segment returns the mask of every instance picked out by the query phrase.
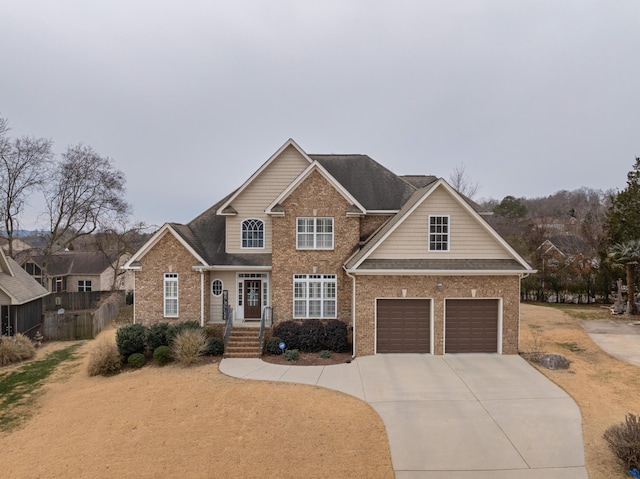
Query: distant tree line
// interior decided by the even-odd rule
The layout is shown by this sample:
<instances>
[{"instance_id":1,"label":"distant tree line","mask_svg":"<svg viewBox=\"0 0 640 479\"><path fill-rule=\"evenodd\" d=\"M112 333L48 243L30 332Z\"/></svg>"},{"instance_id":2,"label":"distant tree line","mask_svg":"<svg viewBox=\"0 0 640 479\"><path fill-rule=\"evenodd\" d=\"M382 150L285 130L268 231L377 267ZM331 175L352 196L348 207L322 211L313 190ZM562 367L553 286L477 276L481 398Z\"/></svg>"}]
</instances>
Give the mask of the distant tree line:
<instances>
[{"instance_id":1,"label":"distant tree line","mask_svg":"<svg viewBox=\"0 0 640 479\"><path fill-rule=\"evenodd\" d=\"M627 186L620 191L583 188L572 191L563 190L545 197L528 199L523 197L508 196L500 200L486 200L480 205L494 214L487 221L539 272L522 280L522 299L549 301L611 302L612 294L616 293L616 279L624 278L624 289L628 291L626 311L632 314L636 313L635 295L637 280L637 264L640 259L640 158L636 158L635 163L627 176Z\"/></svg>"}]
</instances>

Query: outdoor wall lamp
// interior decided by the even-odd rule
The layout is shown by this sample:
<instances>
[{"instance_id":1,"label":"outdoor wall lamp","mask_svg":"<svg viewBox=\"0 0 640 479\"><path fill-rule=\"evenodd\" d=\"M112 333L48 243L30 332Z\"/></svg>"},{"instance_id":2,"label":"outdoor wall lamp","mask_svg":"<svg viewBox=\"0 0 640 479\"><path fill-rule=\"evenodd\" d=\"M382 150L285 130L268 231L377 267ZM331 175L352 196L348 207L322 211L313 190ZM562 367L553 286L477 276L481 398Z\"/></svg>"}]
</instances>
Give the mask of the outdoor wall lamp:
<instances>
[{"instance_id":1,"label":"outdoor wall lamp","mask_svg":"<svg viewBox=\"0 0 640 479\"><path fill-rule=\"evenodd\" d=\"M443 291L443 284L441 278L437 278L437 287L438 291Z\"/></svg>"}]
</instances>

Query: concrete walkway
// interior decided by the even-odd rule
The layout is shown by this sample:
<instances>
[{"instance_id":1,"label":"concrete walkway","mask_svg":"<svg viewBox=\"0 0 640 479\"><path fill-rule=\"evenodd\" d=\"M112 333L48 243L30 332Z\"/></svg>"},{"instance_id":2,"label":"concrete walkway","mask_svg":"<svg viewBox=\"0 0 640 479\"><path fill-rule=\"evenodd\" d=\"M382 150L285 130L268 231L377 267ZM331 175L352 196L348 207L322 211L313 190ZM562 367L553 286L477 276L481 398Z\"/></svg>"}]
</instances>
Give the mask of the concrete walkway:
<instances>
[{"instance_id":1,"label":"concrete walkway","mask_svg":"<svg viewBox=\"0 0 640 479\"><path fill-rule=\"evenodd\" d=\"M219 366L222 373L239 378L303 383L321 386L351 394L371 404L384 421L390 445L393 467L397 479L586 479L580 410L571 398L518 356L474 354L435 356L411 354L369 356L355 359L352 363L327 366L290 366L269 364L258 359L224 359Z\"/></svg>"},{"instance_id":2,"label":"concrete walkway","mask_svg":"<svg viewBox=\"0 0 640 479\"><path fill-rule=\"evenodd\" d=\"M607 321L595 320L581 320L580 323L584 330L588 333L591 338L602 350L615 357L631 363L640 366L640 318L628 319L630 320L620 319Z\"/></svg>"}]
</instances>

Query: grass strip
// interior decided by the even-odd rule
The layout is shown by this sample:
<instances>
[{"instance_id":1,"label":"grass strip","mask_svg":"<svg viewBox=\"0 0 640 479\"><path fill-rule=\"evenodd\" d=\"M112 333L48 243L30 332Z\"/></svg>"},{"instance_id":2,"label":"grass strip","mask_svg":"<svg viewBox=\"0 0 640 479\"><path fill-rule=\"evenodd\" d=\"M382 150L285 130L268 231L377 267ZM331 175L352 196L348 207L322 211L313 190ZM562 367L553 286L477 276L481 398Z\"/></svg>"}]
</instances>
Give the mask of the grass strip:
<instances>
[{"instance_id":1,"label":"grass strip","mask_svg":"<svg viewBox=\"0 0 640 479\"><path fill-rule=\"evenodd\" d=\"M43 385L46 380L62 362L75 358L77 349L82 343L77 343L66 348L50 353L43 359L25 364L16 371L0 375L0 431L7 431L14 427L25 415L15 413L16 408L27 405L32 398L34 393Z\"/></svg>"}]
</instances>

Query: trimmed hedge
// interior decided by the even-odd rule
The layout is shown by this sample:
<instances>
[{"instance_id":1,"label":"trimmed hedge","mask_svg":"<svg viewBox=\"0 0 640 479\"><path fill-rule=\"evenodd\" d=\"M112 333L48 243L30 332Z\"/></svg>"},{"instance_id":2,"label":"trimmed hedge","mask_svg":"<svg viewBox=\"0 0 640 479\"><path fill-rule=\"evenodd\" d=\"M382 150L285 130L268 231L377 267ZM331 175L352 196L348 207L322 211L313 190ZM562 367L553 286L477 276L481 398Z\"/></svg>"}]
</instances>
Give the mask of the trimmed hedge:
<instances>
[{"instance_id":1,"label":"trimmed hedge","mask_svg":"<svg viewBox=\"0 0 640 479\"><path fill-rule=\"evenodd\" d=\"M161 345L154 350L153 356L154 360L158 366L163 366L169 363L172 359L172 355L171 348L165 345Z\"/></svg>"},{"instance_id":2,"label":"trimmed hedge","mask_svg":"<svg viewBox=\"0 0 640 479\"><path fill-rule=\"evenodd\" d=\"M325 327L325 345L328 350L335 352L347 352L349 349L347 324L342 321L335 319L328 321Z\"/></svg>"},{"instance_id":3,"label":"trimmed hedge","mask_svg":"<svg viewBox=\"0 0 640 479\"><path fill-rule=\"evenodd\" d=\"M300 349L300 336L301 324L295 321L290 320L288 321L280 322L273 328L273 335L280 338L285 344L287 349Z\"/></svg>"},{"instance_id":4,"label":"trimmed hedge","mask_svg":"<svg viewBox=\"0 0 640 479\"><path fill-rule=\"evenodd\" d=\"M145 365L146 365L146 359L144 355L145 354L138 353L134 353L128 357L127 362L128 365L136 369L141 368Z\"/></svg>"},{"instance_id":5,"label":"trimmed hedge","mask_svg":"<svg viewBox=\"0 0 640 479\"><path fill-rule=\"evenodd\" d=\"M145 353L147 329L143 324L128 324L118 328L116 335L116 343L121 356L128 359L133 354L138 353L142 354Z\"/></svg>"},{"instance_id":6,"label":"trimmed hedge","mask_svg":"<svg viewBox=\"0 0 640 479\"><path fill-rule=\"evenodd\" d=\"M168 337L169 329L169 324L165 322L155 323L148 327L146 338L146 344L149 350L155 352L156 349L161 346L169 346L170 342Z\"/></svg>"},{"instance_id":7,"label":"trimmed hedge","mask_svg":"<svg viewBox=\"0 0 640 479\"><path fill-rule=\"evenodd\" d=\"M304 352L317 352L323 349L325 342L325 327L321 320L314 319L306 319L301 325L299 333L299 349Z\"/></svg>"}]
</instances>

